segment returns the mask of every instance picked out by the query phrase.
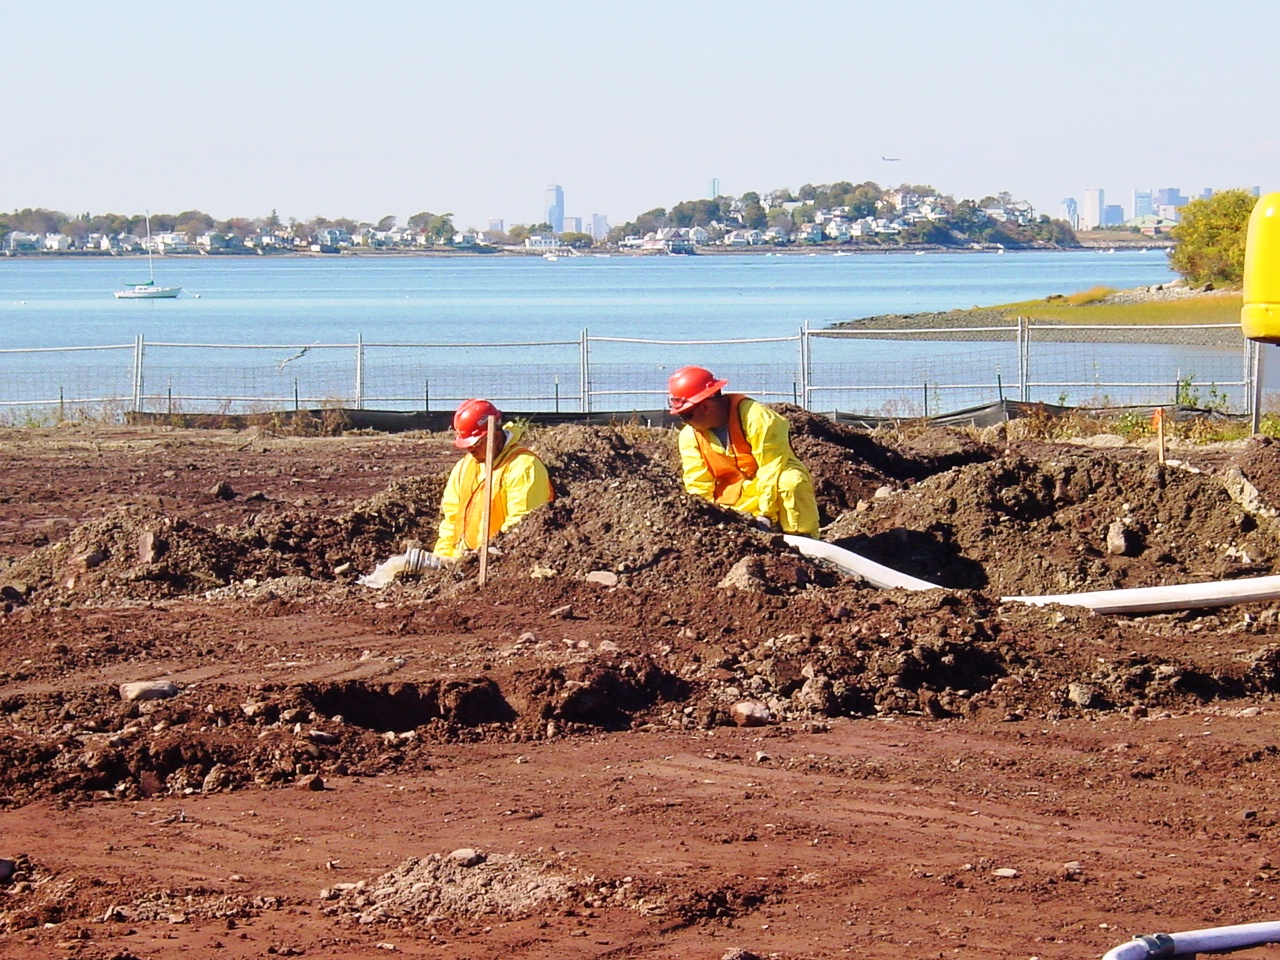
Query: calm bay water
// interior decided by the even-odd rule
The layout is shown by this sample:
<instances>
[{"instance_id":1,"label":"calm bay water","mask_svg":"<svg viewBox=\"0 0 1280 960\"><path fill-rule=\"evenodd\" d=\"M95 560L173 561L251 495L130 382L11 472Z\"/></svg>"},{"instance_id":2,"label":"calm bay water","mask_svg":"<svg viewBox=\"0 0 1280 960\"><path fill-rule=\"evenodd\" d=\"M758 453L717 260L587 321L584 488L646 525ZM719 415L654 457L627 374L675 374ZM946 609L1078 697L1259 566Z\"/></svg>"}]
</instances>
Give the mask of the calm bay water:
<instances>
[{"instance_id":1,"label":"calm bay water","mask_svg":"<svg viewBox=\"0 0 1280 960\"><path fill-rule=\"evenodd\" d=\"M158 283L185 287L178 301L114 300L112 291L147 273L145 259L0 259L0 346L12 348L128 343L138 334L154 340L274 344L367 341L460 342L576 339L585 327L592 335L667 339L790 336L805 322L815 327L856 317L997 304L1078 291L1097 285L1124 288L1173 280L1163 251L984 253L980 254L646 257L513 258L503 257L164 258L156 262Z\"/></svg>"},{"instance_id":2,"label":"calm bay water","mask_svg":"<svg viewBox=\"0 0 1280 960\"><path fill-rule=\"evenodd\" d=\"M179 300L115 300L111 292L146 275L145 259L0 259L0 350L121 345L119 350L1 354L0 406L137 397L147 409L359 402L386 409L446 408L465 396L486 395L520 409L650 409L661 404L669 371L687 362L710 366L740 389L771 399L801 399L799 330L867 316L996 305L1105 286L1122 289L1174 280L1161 250L1049 252L657 257L396 257L162 258L156 262L157 283L185 288ZM1014 344L823 339L809 356L811 408L909 413L987 402L1019 376ZM1033 398L1087 403L1127 396L1111 388L1150 368L1160 399L1190 370L1204 383L1238 380L1239 354L1230 350L1192 356L1180 348L1119 344L1064 344L1058 352L1039 351L1027 381L1045 384ZM788 342L671 345L612 342L600 338L700 341L790 338ZM140 376L131 345L139 335L148 344ZM225 351L171 346L191 343L234 345ZM500 349L464 346L483 343L544 344ZM394 344L439 344L445 349L398 347ZM589 351L578 349L584 329L591 337Z\"/></svg>"}]
</instances>

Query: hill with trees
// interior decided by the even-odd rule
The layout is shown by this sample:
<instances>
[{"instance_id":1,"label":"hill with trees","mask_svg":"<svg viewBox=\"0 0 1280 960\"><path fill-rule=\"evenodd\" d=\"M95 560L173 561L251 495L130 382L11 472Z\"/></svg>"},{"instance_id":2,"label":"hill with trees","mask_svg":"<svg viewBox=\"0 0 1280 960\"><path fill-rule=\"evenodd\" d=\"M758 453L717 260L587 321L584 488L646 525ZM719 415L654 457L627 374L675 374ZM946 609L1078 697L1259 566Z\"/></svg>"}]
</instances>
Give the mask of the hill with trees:
<instances>
[{"instance_id":1,"label":"hill with trees","mask_svg":"<svg viewBox=\"0 0 1280 960\"><path fill-rule=\"evenodd\" d=\"M794 192L787 188L764 194L749 192L740 196L681 201L669 210L656 207L611 230L608 241L615 243L667 230L702 229L713 244L740 230L760 232L772 243L811 242L880 246L925 245L965 247L973 244L1011 248L1072 247L1080 245L1068 222L1035 215L1031 205L1004 192L977 200L957 200L927 185L903 184L895 188L883 188L872 180L856 184L842 181L831 184L806 184Z\"/></svg>"}]
</instances>

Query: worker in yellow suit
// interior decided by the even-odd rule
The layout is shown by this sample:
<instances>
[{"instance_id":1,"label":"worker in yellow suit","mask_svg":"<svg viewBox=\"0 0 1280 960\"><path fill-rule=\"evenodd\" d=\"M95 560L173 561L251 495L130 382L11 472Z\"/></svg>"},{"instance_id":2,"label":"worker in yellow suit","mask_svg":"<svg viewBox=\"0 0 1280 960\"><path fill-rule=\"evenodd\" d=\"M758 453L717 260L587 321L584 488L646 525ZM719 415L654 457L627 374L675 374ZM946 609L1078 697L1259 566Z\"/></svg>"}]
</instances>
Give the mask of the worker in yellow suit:
<instances>
[{"instance_id":1,"label":"worker in yellow suit","mask_svg":"<svg viewBox=\"0 0 1280 960\"><path fill-rule=\"evenodd\" d=\"M685 421L678 438L684 486L688 492L755 517L763 528L812 537L818 534L819 517L812 477L790 447L788 422L784 417L745 395L722 393L728 380L718 379L707 369L690 365L677 371L669 380L670 412Z\"/></svg>"},{"instance_id":2,"label":"worker in yellow suit","mask_svg":"<svg viewBox=\"0 0 1280 960\"><path fill-rule=\"evenodd\" d=\"M455 446L467 451L450 472L442 497L440 521L433 556L443 559L455 559L479 547L484 503L491 489L484 475L489 417L494 417L494 424L501 424L502 413L488 400L470 399L460 405L454 416ZM490 538L512 527L531 511L553 500L554 496L545 465L533 452L519 442L519 429L513 424L505 424L495 433L493 463L494 484L490 510Z\"/></svg>"}]
</instances>

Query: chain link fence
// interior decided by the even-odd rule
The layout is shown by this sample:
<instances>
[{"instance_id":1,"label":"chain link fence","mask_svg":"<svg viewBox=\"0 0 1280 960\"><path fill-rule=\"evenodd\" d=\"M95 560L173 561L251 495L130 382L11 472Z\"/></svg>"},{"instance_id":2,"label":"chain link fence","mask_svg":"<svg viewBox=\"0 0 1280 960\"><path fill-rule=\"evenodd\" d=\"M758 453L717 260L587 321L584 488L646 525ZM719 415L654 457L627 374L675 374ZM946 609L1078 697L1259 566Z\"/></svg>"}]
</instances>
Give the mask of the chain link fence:
<instances>
[{"instance_id":1,"label":"chain link fence","mask_svg":"<svg viewBox=\"0 0 1280 960\"><path fill-rule=\"evenodd\" d=\"M596 337L584 329L576 340L487 343L388 343L232 344L150 341L139 335L133 343L83 347L1 350L0 413L10 419L99 415L105 411L163 413L258 413L324 407L413 411L451 410L468 397L483 396L510 410L556 413L649 410L665 405L667 378L680 366L699 363L730 381L730 388L769 402L788 401L811 410L888 417L925 417L1001 399L1092 407L1177 403L1248 415L1260 402L1256 346L1234 324L1122 327L1034 324L1021 319L1006 326L947 328L865 327L798 331L791 337L676 341Z\"/></svg>"}]
</instances>

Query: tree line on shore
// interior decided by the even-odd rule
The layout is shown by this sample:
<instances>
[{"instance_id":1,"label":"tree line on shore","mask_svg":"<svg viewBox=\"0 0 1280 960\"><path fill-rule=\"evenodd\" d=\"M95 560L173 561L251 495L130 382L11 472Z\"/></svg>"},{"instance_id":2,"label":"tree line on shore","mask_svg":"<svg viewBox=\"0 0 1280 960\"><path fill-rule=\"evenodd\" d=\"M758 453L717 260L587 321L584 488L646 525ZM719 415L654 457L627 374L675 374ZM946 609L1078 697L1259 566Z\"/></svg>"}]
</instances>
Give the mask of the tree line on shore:
<instances>
[{"instance_id":1,"label":"tree line on shore","mask_svg":"<svg viewBox=\"0 0 1280 960\"><path fill-rule=\"evenodd\" d=\"M890 237L861 238L877 245L923 244L940 246L997 245L1009 248L1080 246L1078 238L1067 222L1032 214L1030 206L1005 193L980 199L956 201L926 185L903 185L888 191L869 181L857 185L844 181L826 185L807 184L797 190L683 201L669 209L655 208L611 229L604 241L579 233L562 233L559 238L568 245L616 244L624 238L671 229L702 228L713 242L733 230L773 231L774 237L794 237L804 226L838 217L847 220L900 217L909 206L914 214ZM1193 200L1181 212L1181 221L1172 231L1171 267L1190 282L1237 286L1242 280L1246 226L1256 198L1246 190L1236 188ZM337 228L353 235L364 228L387 233L397 227L397 218L389 215L374 223L317 216L307 221L283 220L274 211L262 218L233 217L221 221L197 209L177 214L149 214L152 232L178 232L194 237L213 230L244 239L269 233L309 240L325 228ZM42 208L29 208L0 215L0 239L15 231L37 234L61 234L75 241L94 235L143 234L147 227L147 214L68 214ZM409 217L404 227L438 243L451 243L456 233L451 214L422 212ZM549 224L515 225L498 235L484 234L489 243L519 243L532 234L551 232Z\"/></svg>"},{"instance_id":2,"label":"tree line on shore","mask_svg":"<svg viewBox=\"0 0 1280 960\"><path fill-rule=\"evenodd\" d=\"M562 241L576 247L599 243L616 244L628 236L642 236L665 229L701 228L712 242L735 230L770 231L776 242L785 242L806 226L834 219L897 221L901 228L862 239L875 243L953 245L979 243L1011 247L1079 245L1068 223L1030 214L1030 206L1004 193L975 200L956 200L925 185L903 185L888 190L871 181L856 184L844 181L821 185L805 184L799 189L681 201L669 209L655 207L611 228L606 238L575 232L560 234ZM352 235L365 228L384 233L398 227L397 217L389 215L375 222L341 217L283 221L274 210L266 218L233 217L220 220L195 208L175 214L157 213L150 216L151 230L199 236L212 230L244 239L267 232L309 240L324 228L338 228ZM142 234L146 227L144 214L69 214L42 208L28 208L0 215L0 237L14 230L35 234L62 234L77 242L91 235ZM440 242L449 242L456 232L452 214L424 212L409 217L404 226ZM493 243L521 243L530 235L552 233L550 223L516 224L503 231L467 230Z\"/></svg>"}]
</instances>

